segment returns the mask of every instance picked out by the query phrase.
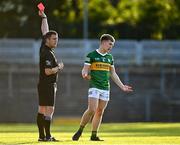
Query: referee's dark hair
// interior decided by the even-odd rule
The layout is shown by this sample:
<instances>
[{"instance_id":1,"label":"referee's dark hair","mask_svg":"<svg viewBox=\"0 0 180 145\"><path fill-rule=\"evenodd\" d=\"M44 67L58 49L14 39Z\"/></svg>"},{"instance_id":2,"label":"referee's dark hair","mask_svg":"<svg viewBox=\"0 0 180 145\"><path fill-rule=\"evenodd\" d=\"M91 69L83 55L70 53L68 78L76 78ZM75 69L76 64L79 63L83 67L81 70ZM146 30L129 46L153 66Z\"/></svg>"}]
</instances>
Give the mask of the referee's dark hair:
<instances>
[{"instance_id":1,"label":"referee's dark hair","mask_svg":"<svg viewBox=\"0 0 180 145\"><path fill-rule=\"evenodd\" d=\"M50 30L50 31L46 33L44 37L46 41L46 39L48 39L53 35L58 35L58 33L56 31L52 30Z\"/></svg>"},{"instance_id":2,"label":"referee's dark hair","mask_svg":"<svg viewBox=\"0 0 180 145\"><path fill-rule=\"evenodd\" d=\"M46 42L48 38L49 39L52 35L57 35L59 34L55 31L54 30L50 30L50 31L46 33L43 37L42 44L43 46ZM44 47L40 47L40 54L42 52L43 48Z\"/></svg>"},{"instance_id":3,"label":"referee's dark hair","mask_svg":"<svg viewBox=\"0 0 180 145\"><path fill-rule=\"evenodd\" d=\"M109 40L113 42L115 42L115 39L112 35L108 34L103 34L100 38L100 42L104 41L105 40Z\"/></svg>"}]
</instances>

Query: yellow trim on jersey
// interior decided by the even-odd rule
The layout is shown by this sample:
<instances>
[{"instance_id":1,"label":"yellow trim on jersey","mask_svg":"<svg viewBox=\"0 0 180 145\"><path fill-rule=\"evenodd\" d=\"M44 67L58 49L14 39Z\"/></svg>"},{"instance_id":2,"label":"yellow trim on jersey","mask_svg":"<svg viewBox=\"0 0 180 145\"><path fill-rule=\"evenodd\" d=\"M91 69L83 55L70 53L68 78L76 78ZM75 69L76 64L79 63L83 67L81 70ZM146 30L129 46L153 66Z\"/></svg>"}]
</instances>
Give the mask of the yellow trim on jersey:
<instances>
[{"instance_id":1,"label":"yellow trim on jersey","mask_svg":"<svg viewBox=\"0 0 180 145\"><path fill-rule=\"evenodd\" d=\"M112 66L108 63L98 62L93 62L91 65L91 70L95 70L106 71L110 71L110 66Z\"/></svg>"}]
</instances>

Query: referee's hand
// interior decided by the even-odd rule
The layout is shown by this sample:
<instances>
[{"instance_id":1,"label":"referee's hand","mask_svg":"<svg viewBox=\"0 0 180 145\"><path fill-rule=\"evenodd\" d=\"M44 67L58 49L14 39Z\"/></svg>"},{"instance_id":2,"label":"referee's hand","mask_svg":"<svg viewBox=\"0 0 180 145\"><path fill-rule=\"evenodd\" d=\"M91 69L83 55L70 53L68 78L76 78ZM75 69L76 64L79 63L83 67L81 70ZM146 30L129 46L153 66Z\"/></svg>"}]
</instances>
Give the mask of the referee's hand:
<instances>
[{"instance_id":1,"label":"referee's hand","mask_svg":"<svg viewBox=\"0 0 180 145\"><path fill-rule=\"evenodd\" d=\"M64 66L63 62L62 62L58 64L58 69L61 70L65 67Z\"/></svg>"},{"instance_id":2,"label":"referee's hand","mask_svg":"<svg viewBox=\"0 0 180 145\"><path fill-rule=\"evenodd\" d=\"M46 18L47 17L45 13L43 12L45 11L38 11L39 16L43 18Z\"/></svg>"}]
</instances>

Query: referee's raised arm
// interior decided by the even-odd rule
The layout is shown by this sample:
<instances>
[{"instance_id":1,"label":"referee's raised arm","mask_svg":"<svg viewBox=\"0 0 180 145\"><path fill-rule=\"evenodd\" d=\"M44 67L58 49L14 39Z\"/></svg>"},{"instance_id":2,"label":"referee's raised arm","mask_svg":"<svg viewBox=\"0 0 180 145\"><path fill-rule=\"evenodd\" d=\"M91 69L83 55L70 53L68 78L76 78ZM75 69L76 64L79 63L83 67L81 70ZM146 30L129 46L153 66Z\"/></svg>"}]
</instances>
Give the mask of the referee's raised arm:
<instances>
[{"instance_id":1,"label":"referee's raised arm","mask_svg":"<svg viewBox=\"0 0 180 145\"><path fill-rule=\"evenodd\" d=\"M41 31L43 36L48 32L49 32L49 27L46 14L45 15L44 11L39 11L39 15L42 19L41 27Z\"/></svg>"}]
</instances>

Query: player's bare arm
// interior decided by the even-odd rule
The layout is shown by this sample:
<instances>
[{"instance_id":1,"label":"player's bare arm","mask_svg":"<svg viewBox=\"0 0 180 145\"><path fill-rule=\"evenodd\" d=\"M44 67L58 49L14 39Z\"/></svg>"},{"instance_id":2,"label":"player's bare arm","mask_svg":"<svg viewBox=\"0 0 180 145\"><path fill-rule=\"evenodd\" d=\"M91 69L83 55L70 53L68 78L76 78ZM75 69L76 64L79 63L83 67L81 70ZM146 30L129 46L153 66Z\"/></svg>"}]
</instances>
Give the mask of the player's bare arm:
<instances>
[{"instance_id":1,"label":"player's bare arm","mask_svg":"<svg viewBox=\"0 0 180 145\"><path fill-rule=\"evenodd\" d=\"M39 15L42 19L41 28L42 35L45 35L48 31L49 33L49 27L46 14L45 15L44 11L39 11Z\"/></svg>"},{"instance_id":2,"label":"player's bare arm","mask_svg":"<svg viewBox=\"0 0 180 145\"><path fill-rule=\"evenodd\" d=\"M125 85L124 85L117 74L115 70L115 68L113 65L111 68L111 74L110 72L112 80L125 92L132 92L133 91L131 86Z\"/></svg>"},{"instance_id":3,"label":"player's bare arm","mask_svg":"<svg viewBox=\"0 0 180 145\"><path fill-rule=\"evenodd\" d=\"M84 64L84 66L82 70L82 77L85 79L89 80L90 79L90 75L88 75L90 69L90 65Z\"/></svg>"}]
</instances>

